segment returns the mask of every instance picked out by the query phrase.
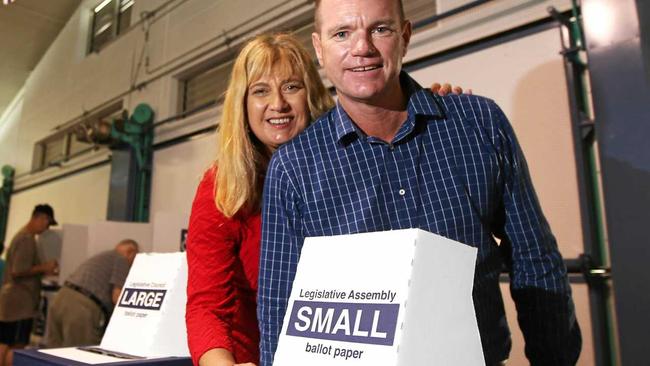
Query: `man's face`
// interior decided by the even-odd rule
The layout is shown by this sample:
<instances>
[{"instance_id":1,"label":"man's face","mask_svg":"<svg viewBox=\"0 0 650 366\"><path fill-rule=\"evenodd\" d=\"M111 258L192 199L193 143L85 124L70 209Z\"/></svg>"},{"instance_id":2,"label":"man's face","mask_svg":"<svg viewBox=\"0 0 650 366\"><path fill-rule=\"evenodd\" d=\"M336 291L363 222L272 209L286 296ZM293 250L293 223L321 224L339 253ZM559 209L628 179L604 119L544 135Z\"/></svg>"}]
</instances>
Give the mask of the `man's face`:
<instances>
[{"instance_id":1,"label":"man's face","mask_svg":"<svg viewBox=\"0 0 650 366\"><path fill-rule=\"evenodd\" d=\"M39 213L41 214L38 214L33 217L34 227L35 229L37 234L41 234L49 228L51 220L49 216L50 215Z\"/></svg>"},{"instance_id":2,"label":"man's face","mask_svg":"<svg viewBox=\"0 0 650 366\"><path fill-rule=\"evenodd\" d=\"M138 250L136 246L132 245L127 242L120 242L115 248L116 252L118 253L126 259L130 266L132 264L134 260L134 259L138 253Z\"/></svg>"},{"instance_id":3,"label":"man's face","mask_svg":"<svg viewBox=\"0 0 650 366\"><path fill-rule=\"evenodd\" d=\"M392 96L399 87L399 74L403 57L406 52L411 33L410 23L400 21L398 0L323 0L319 10L320 28L311 37L320 63L324 68L328 77L336 87L339 97L367 103L381 102L382 97Z\"/></svg>"},{"instance_id":4,"label":"man's face","mask_svg":"<svg viewBox=\"0 0 650 366\"><path fill-rule=\"evenodd\" d=\"M138 253L138 251L135 247L131 246L129 246L126 252L126 258L129 265L132 265L135 258Z\"/></svg>"}]
</instances>

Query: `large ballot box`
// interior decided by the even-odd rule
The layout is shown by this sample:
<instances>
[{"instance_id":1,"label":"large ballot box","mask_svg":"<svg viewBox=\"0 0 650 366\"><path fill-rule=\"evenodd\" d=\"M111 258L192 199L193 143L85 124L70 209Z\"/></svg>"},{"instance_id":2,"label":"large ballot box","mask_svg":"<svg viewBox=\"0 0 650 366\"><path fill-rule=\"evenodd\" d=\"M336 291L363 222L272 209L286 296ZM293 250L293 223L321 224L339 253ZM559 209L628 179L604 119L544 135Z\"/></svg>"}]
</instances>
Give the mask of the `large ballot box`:
<instances>
[{"instance_id":1,"label":"large ballot box","mask_svg":"<svg viewBox=\"0 0 650 366\"><path fill-rule=\"evenodd\" d=\"M149 358L156 357L189 357L185 321L186 288L187 284L187 264L184 253L144 253L136 256L101 343L100 348Z\"/></svg>"},{"instance_id":2,"label":"large ballot box","mask_svg":"<svg viewBox=\"0 0 650 366\"><path fill-rule=\"evenodd\" d=\"M166 365L191 365L187 343L185 320L185 313L187 274L187 265L185 253L142 253L137 255L131 268L100 345L91 347L47 349L30 352L24 352L19 355L20 364L71 365L116 364L141 365L155 364Z\"/></svg>"},{"instance_id":3,"label":"large ballot box","mask_svg":"<svg viewBox=\"0 0 650 366\"><path fill-rule=\"evenodd\" d=\"M472 298L472 289L477 249L419 229L389 231L339 236L309 238L305 240L292 289L274 362L275 366L298 365L349 365L423 366L442 365L467 366L485 365Z\"/></svg>"}]
</instances>

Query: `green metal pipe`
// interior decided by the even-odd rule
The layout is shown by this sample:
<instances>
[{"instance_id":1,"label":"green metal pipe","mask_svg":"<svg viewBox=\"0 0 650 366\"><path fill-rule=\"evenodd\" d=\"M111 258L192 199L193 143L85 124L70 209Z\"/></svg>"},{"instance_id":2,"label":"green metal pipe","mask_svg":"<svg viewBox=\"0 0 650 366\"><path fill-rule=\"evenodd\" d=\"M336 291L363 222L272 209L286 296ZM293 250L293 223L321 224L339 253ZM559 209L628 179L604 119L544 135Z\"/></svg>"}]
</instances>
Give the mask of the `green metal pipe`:
<instances>
[{"instance_id":1,"label":"green metal pipe","mask_svg":"<svg viewBox=\"0 0 650 366\"><path fill-rule=\"evenodd\" d=\"M111 132L111 136L116 139L129 145L135 155L137 167L134 185L135 185L135 200L133 210L133 219L137 222L148 222L149 218L149 206L151 183L151 176L153 152L153 125L154 113L151 107L146 104L138 104L130 118L124 123L123 130L118 131L114 124Z\"/></svg>"},{"instance_id":2,"label":"green metal pipe","mask_svg":"<svg viewBox=\"0 0 650 366\"><path fill-rule=\"evenodd\" d=\"M595 143L596 128L593 134L582 142L587 153L589 182L593 193L592 198L595 221L595 241L597 245L597 251L593 257L596 266L603 267L609 267L609 256L605 231L605 223L603 215L603 204L600 196L601 188L597 162L597 149ZM594 117L589 104L590 97L588 85L587 64L581 60L577 52L573 55L575 64L581 66L579 82L580 95L577 96L579 107L584 115L592 121ZM606 308L606 325L611 360L610 365L618 365L614 321L610 285L603 284ZM582 26L581 8L578 0L572 0L572 10L573 20L570 35L572 46L583 50L587 49Z\"/></svg>"}]
</instances>

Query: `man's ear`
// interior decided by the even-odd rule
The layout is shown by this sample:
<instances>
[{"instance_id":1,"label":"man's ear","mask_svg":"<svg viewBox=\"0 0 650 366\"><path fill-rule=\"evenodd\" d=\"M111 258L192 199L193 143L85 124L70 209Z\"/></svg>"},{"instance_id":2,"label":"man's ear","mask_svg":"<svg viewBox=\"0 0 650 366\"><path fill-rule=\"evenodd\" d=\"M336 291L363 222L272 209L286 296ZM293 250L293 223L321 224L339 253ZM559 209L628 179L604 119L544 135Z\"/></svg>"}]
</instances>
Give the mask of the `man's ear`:
<instances>
[{"instance_id":1,"label":"man's ear","mask_svg":"<svg viewBox=\"0 0 650 366\"><path fill-rule=\"evenodd\" d=\"M404 47L402 57L406 55L410 41L410 40L412 33L412 25L410 21L407 19L404 23L403 27L402 38L404 43Z\"/></svg>"},{"instance_id":2,"label":"man's ear","mask_svg":"<svg viewBox=\"0 0 650 366\"><path fill-rule=\"evenodd\" d=\"M316 53L317 58L320 66L323 67L322 50L322 46L320 36L317 32L313 32L312 35L312 44Z\"/></svg>"}]
</instances>

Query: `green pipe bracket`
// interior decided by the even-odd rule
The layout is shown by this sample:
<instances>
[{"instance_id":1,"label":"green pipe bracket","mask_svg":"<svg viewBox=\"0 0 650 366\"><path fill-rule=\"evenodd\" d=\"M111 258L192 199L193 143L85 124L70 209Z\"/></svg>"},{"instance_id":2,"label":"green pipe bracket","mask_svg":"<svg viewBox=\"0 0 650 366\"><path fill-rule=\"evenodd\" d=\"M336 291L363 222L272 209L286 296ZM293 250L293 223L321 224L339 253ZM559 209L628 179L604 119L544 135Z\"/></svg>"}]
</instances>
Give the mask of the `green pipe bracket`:
<instances>
[{"instance_id":1,"label":"green pipe bracket","mask_svg":"<svg viewBox=\"0 0 650 366\"><path fill-rule=\"evenodd\" d=\"M111 131L111 137L130 146L135 157L137 165L135 181L135 195L134 220L137 222L148 222L149 216L149 205L153 151L153 129L154 111L148 104L139 104L135 109L132 115L122 124L113 123Z\"/></svg>"}]
</instances>

